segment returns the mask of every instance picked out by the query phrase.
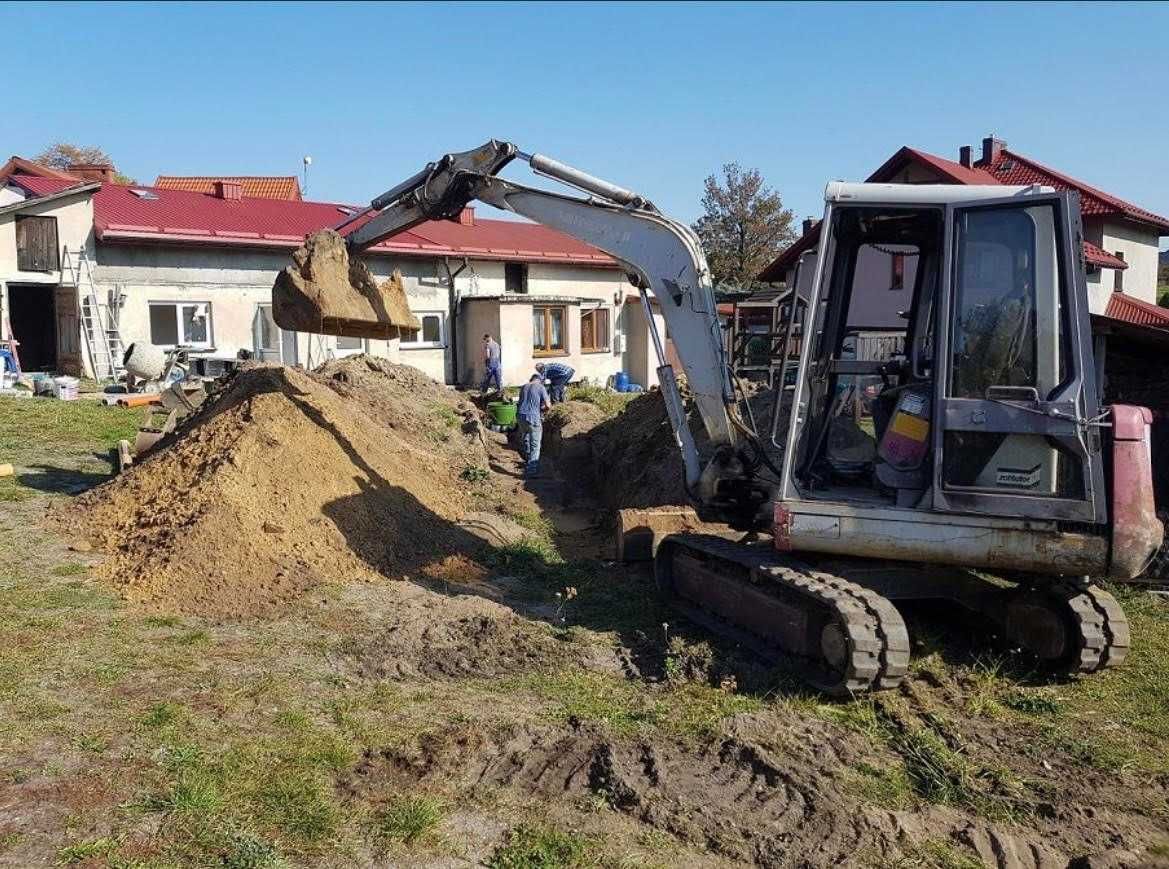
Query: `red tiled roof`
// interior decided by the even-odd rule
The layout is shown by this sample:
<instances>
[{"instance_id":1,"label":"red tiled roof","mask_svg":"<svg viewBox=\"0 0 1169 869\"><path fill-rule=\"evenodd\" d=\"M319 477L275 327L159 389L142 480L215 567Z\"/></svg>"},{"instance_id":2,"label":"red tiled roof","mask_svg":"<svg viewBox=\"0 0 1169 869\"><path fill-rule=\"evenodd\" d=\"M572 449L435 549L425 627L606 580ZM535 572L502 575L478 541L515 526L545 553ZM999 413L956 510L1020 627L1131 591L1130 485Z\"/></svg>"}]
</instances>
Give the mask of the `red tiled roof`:
<instances>
[{"instance_id":1,"label":"red tiled roof","mask_svg":"<svg viewBox=\"0 0 1169 869\"><path fill-rule=\"evenodd\" d=\"M225 200L211 195L184 191L104 183L94 196L94 221L97 238L102 241L289 248L297 247L307 235L323 228L335 226L360 208L332 203L262 199ZM370 251L411 256L466 256L475 259L572 263L598 267L619 267L615 260L598 249L549 228L528 222L476 219L473 226L447 221L429 221L375 245ZM13 180L34 195L57 191L63 182L15 175ZM136 195L134 191L146 192L153 198Z\"/></svg>"},{"instance_id":2,"label":"red tiled roof","mask_svg":"<svg viewBox=\"0 0 1169 869\"><path fill-rule=\"evenodd\" d=\"M1089 215L1120 214L1133 220L1154 225L1162 235L1169 234L1169 220L1054 170L1008 149L1004 146L995 160L988 164L976 163L976 167L994 176L1000 183L1025 185L1034 184L1048 185L1060 190L1074 190L1080 192L1081 214Z\"/></svg>"},{"instance_id":3,"label":"red tiled roof","mask_svg":"<svg viewBox=\"0 0 1169 869\"><path fill-rule=\"evenodd\" d=\"M1061 190L1074 190L1080 193L1081 214L1122 214L1131 219L1155 225L1164 234L1169 234L1169 220L1133 205L1003 148L998 159L988 165L979 160L971 168L904 145L866 180L877 183L890 181L911 161L930 168L940 175L942 182L971 185L993 184L1010 185L1045 185ZM787 248L759 274L759 279L767 283L782 280L786 271L793 267L801 254L815 245L819 238L819 221L810 231ZM1127 269L1124 261L1085 241L1083 245L1085 261L1104 268Z\"/></svg>"},{"instance_id":4,"label":"red tiled roof","mask_svg":"<svg viewBox=\"0 0 1169 869\"><path fill-rule=\"evenodd\" d=\"M227 181L240 183L243 197L297 201L303 200L298 180L295 176L167 176L159 175L153 187L162 189L179 190L208 194L214 193L215 181Z\"/></svg>"},{"instance_id":5,"label":"red tiled roof","mask_svg":"<svg viewBox=\"0 0 1169 869\"><path fill-rule=\"evenodd\" d=\"M1108 253L1090 242L1084 241L1083 245L1085 261L1103 268L1107 268L1121 270L1127 269L1128 265L1124 260L1120 258Z\"/></svg>"},{"instance_id":6,"label":"red tiled roof","mask_svg":"<svg viewBox=\"0 0 1169 869\"><path fill-rule=\"evenodd\" d=\"M1134 298L1118 292L1111 295L1104 316L1132 324L1169 328L1169 310Z\"/></svg>"},{"instance_id":7,"label":"red tiled roof","mask_svg":"<svg viewBox=\"0 0 1169 869\"><path fill-rule=\"evenodd\" d=\"M942 175L942 182L970 185L993 185L1002 183L994 175L979 168L968 168L958 163L910 147L904 146L870 176L866 181L877 183L888 182L910 162L916 162L927 166Z\"/></svg>"}]
</instances>

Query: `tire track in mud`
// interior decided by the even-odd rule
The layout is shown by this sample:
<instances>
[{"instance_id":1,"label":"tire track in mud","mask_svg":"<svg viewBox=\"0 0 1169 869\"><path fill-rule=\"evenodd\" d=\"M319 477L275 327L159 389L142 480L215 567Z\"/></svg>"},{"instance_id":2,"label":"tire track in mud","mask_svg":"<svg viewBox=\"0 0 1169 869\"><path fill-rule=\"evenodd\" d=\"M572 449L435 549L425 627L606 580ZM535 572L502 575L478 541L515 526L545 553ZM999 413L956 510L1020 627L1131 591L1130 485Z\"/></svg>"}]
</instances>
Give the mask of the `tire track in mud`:
<instances>
[{"instance_id":1,"label":"tire track in mud","mask_svg":"<svg viewBox=\"0 0 1169 869\"><path fill-rule=\"evenodd\" d=\"M690 844L734 860L766 866L817 866L841 863L861 848L870 847L887 838L838 788L828 769L842 762L830 741L803 747L795 755L781 757L747 737L731 734L699 748L671 742L618 741L585 727L520 729L494 737L464 725L421 736L415 747L367 754L340 787L354 796L420 782L474 793L503 788L528 796L550 800L601 794L612 808Z\"/></svg>"}]
</instances>

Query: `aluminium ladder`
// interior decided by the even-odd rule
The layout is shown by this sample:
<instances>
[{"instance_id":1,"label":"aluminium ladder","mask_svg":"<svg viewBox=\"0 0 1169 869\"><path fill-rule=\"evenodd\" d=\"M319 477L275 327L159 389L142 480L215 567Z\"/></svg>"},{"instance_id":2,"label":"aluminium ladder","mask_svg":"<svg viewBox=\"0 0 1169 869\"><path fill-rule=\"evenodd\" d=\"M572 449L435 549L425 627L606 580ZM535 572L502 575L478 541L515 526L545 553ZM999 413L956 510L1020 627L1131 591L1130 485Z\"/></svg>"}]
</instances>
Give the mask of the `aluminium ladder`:
<instances>
[{"instance_id":1,"label":"aluminium ladder","mask_svg":"<svg viewBox=\"0 0 1169 869\"><path fill-rule=\"evenodd\" d=\"M103 303L93 280L92 263L84 246L72 253L66 246L61 269L62 283L76 287L83 332L96 381L118 381L125 373L123 365L124 348L118 327L117 312L106 299Z\"/></svg>"}]
</instances>

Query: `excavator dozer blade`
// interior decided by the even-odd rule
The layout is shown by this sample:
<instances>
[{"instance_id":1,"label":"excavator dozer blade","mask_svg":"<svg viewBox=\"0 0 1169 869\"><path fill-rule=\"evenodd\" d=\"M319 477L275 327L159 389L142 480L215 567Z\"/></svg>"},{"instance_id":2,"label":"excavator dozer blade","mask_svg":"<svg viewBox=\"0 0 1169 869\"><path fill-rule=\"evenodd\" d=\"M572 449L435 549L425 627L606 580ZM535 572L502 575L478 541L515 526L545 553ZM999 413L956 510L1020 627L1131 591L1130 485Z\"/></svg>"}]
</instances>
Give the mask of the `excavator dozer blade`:
<instances>
[{"instance_id":1,"label":"excavator dozer blade","mask_svg":"<svg viewBox=\"0 0 1169 869\"><path fill-rule=\"evenodd\" d=\"M363 262L350 259L345 240L335 231L326 228L310 236L292 255L293 264L281 271L274 284L272 293L273 317L278 326L287 330L349 337L386 339L412 336L422 325L410 311L401 275L397 272L379 285Z\"/></svg>"}]
</instances>

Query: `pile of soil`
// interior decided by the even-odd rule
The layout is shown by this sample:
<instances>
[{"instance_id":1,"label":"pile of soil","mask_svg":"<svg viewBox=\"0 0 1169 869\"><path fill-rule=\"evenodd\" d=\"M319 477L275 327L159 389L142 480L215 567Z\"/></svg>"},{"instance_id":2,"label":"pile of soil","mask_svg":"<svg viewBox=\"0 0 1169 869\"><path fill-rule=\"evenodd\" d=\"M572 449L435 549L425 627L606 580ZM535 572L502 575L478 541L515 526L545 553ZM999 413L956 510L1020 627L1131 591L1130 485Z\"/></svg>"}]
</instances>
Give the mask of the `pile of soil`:
<instances>
[{"instance_id":1,"label":"pile of soil","mask_svg":"<svg viewBox=\"0 0 1169 869\"><path fill-rule=\"evenodd\" d=\"M314 377L376 421L420 448L440 452L460 464L457 473L467 466L483 467L487 464L488 450L484 428L475 407L458 393L435 381L413 366L392 363L384 358L362 354L326 363L315 371Z\"/></svg>"},{"instance_id":2,"label":"pile of soil","mask_svg":"<svg viewBox=\"0 0 1169 869\"><path fill-rule=\"evenodd\" d=\"M277 366L257 365L244 370L173 438L122 475L78 498L65 520L83 525L96 546L111 556L97 569L129 599L171 611L228 616L263 614L321 582L405 576L456 553L478 551L481 542L455 523L469 508L470 496L450 455L481 456L479 441L440 419L424 423L428 401L457 406L458 398L413 369L360 358L336 364L316 376ZM394 406L394 394L422 396L422 400Z\"/></svg>"},{"instance_id":3,"label":"pile of soil","mask_svg":"<svg viewBox=\"0 0 1169 869\"><path fill-rule=\"evenodd\" d=\"M630 401L620 414L603 422L588 433L593 455L598 492L613 509L685 505L689 503L684 484L684 468L681 455L674 439L663 396L657 388ZM749 399L757 430L767 441L773 404L773 394L770 390L754 389L748 384ZM709 442L703 425L690 399L684 380L680 379L679 384L686 405L690 428L700 455L709 452Z\"/></svg>"}]
</instances>

